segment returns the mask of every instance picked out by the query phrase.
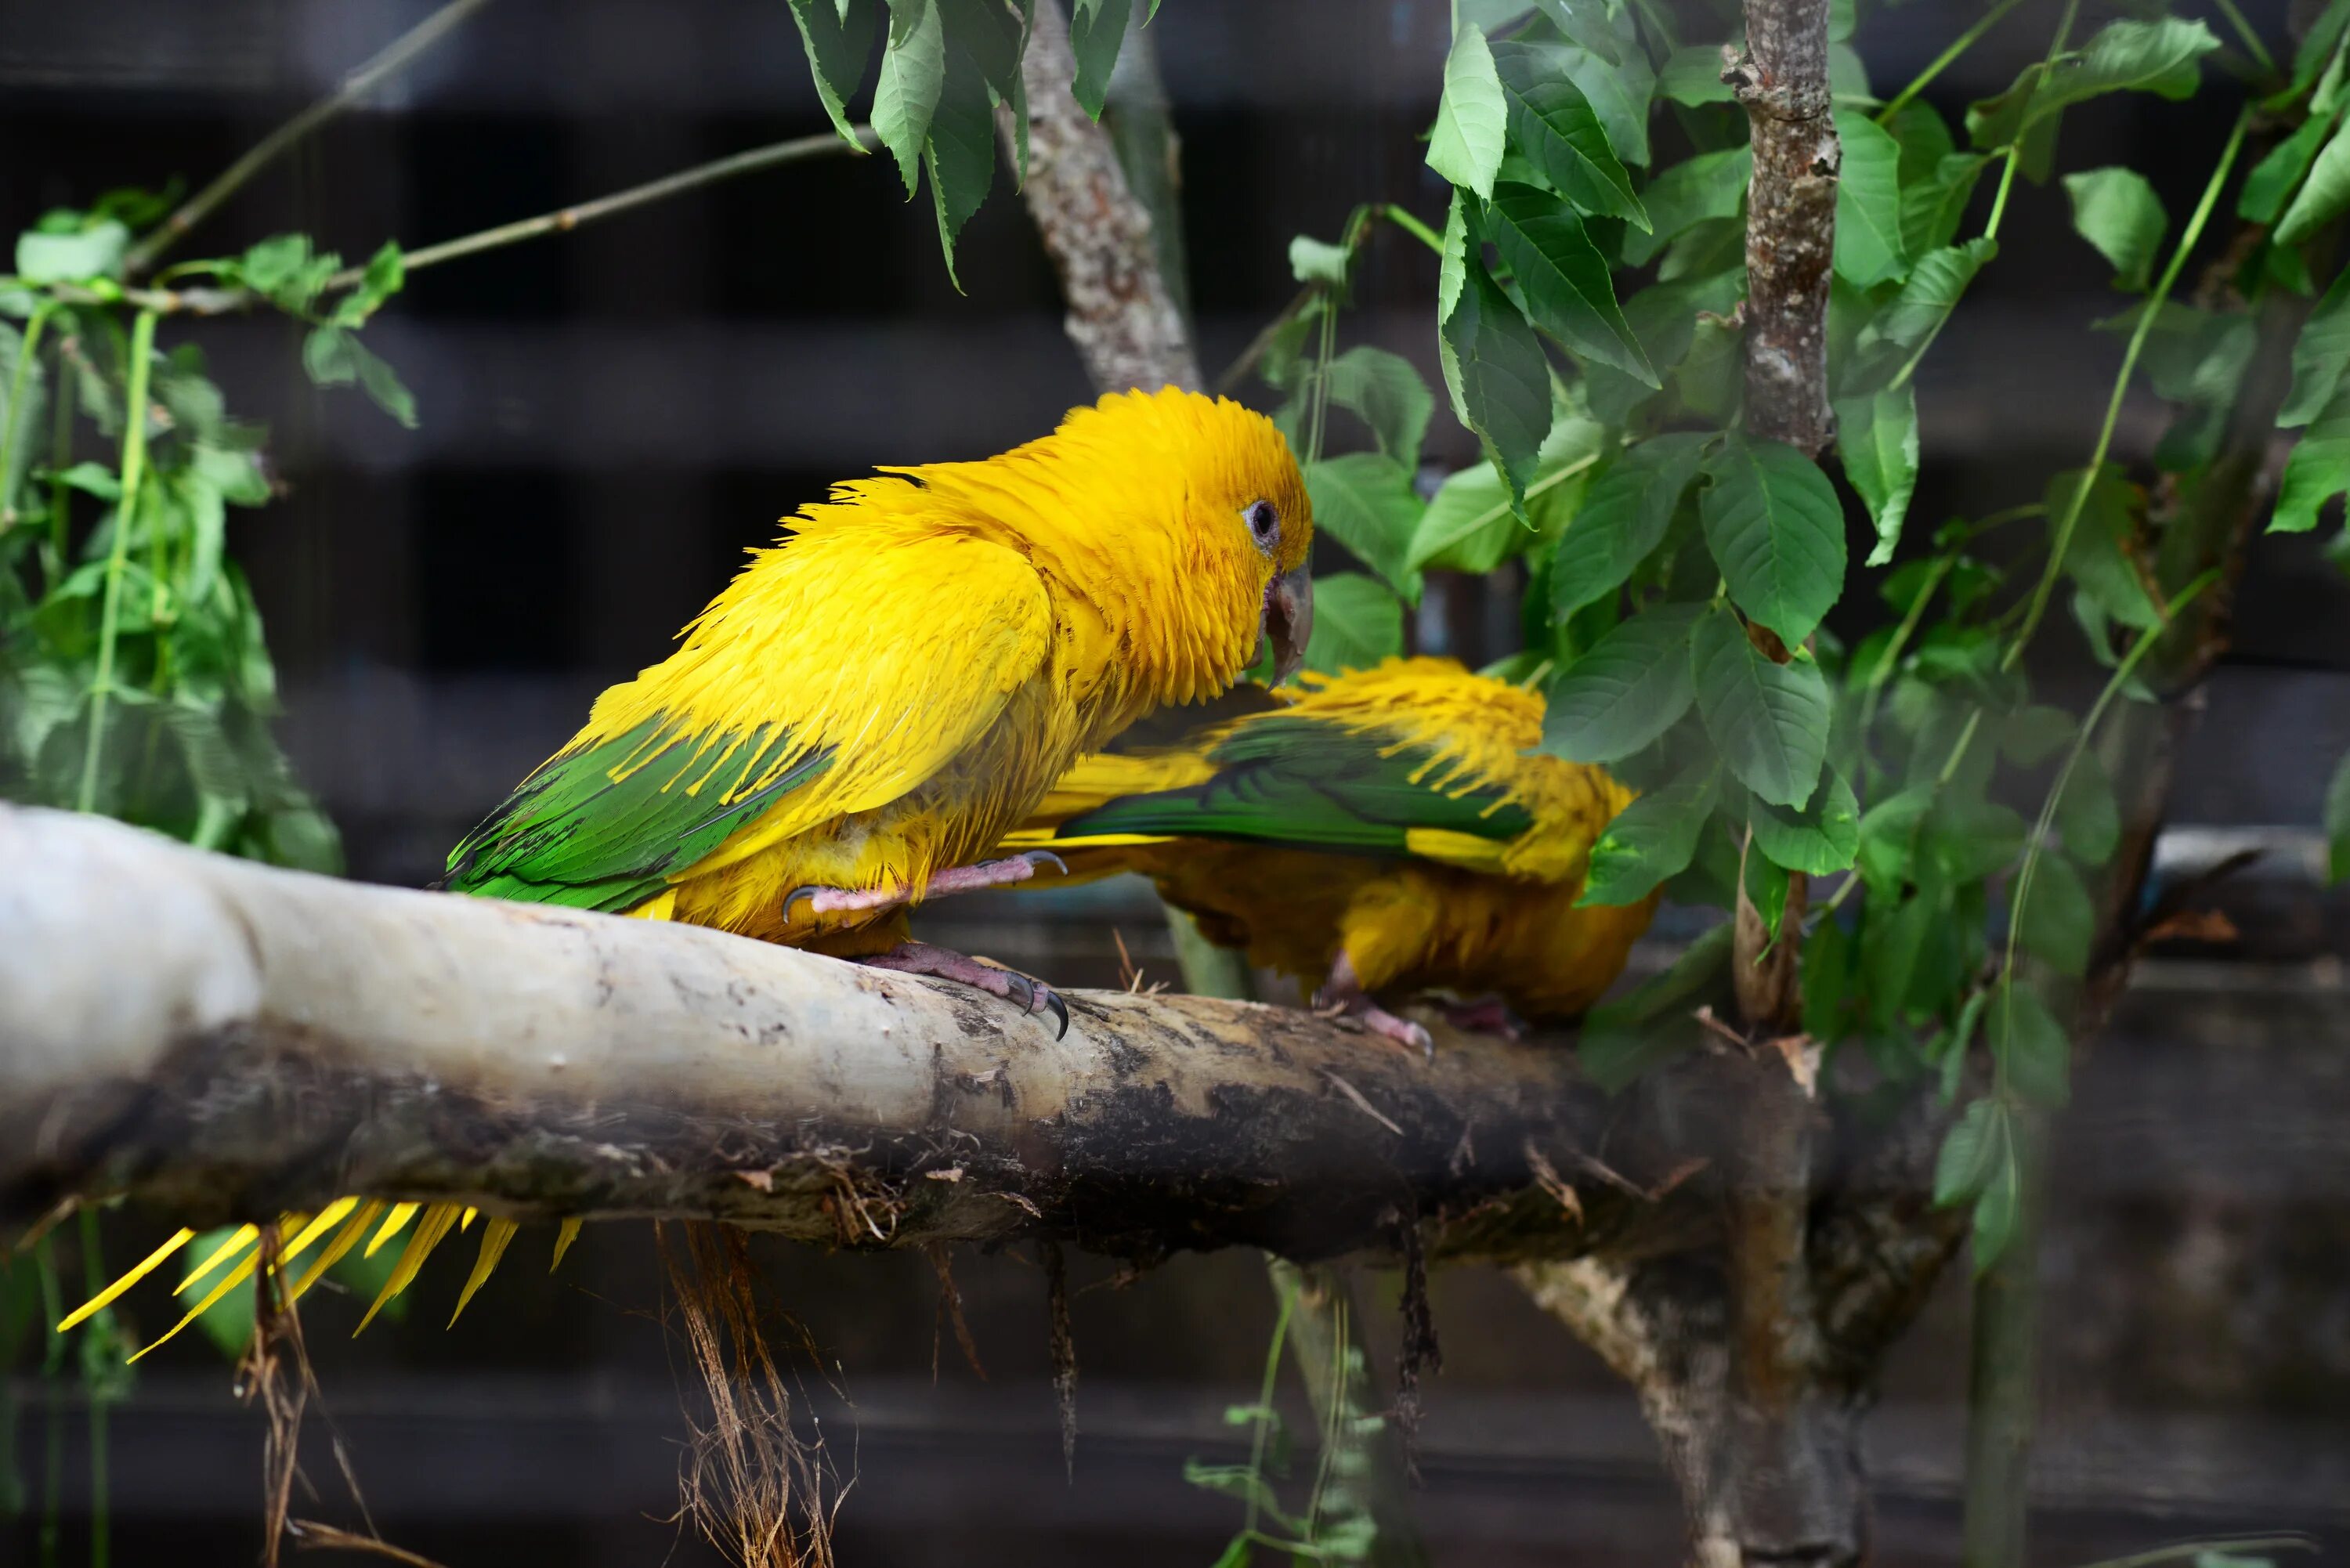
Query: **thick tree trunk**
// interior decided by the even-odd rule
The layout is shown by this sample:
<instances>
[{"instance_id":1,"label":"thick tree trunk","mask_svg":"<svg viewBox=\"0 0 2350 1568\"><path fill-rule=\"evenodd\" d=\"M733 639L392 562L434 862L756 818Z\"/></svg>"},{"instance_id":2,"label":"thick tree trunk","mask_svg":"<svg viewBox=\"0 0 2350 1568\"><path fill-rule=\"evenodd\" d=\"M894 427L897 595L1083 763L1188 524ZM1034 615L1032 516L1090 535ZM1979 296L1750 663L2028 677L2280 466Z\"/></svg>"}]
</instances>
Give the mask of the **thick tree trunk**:
<instances>
[{"instance_id":1,"label":"thick tree trunk","mask_svg":"<svg viewBox=\"0 0 2350 1568\"><path fill-rule=\"evenodd\" d=\"M1562 1050L1447 1034L1432 1065L1299 1011L1181 997L1072 992L1070 1033L970 991L690 927L346 883L209 855L100 818L0 807L0 1219L21 1229L68 1199L120 1192L190 1225L312 1209L338 1195L461 1201L514 1218L654 1216L723 1220L830 1244L875 1247L1043 1234L1128 1259L1239 1243L1306 1259L1397 1244L1400 1213L1418 1213L1431 1251L1518 1258L1574 1247L1578 1233L1537 1176L1585 1168L1608 1110ZM1634 1229L1671 1209L1595 1186L1582 1203Z\"/></svg>"}]
</instances>

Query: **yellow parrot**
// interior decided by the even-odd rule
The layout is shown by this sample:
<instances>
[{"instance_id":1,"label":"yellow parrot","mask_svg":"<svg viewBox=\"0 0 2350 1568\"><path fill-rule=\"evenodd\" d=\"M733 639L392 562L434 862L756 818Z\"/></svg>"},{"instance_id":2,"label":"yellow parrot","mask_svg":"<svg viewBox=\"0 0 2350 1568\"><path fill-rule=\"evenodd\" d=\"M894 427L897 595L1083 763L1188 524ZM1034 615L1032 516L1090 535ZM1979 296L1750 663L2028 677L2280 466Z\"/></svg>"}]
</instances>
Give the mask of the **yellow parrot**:
<instances>
[{"instance_id":1,"label":"yellow parrot","mask_svg":"<svg viewBox=\"0 0 2350 1568\"><path fill-rule=\"evenodd\" d=\"M1071 412L1053 433L986 461L886 469L803 508L685 630L675 653L598 697L583 729L452 851L444 886L455 891L697 923L980 988L1030 1012L1067 1010L1045 984L907 937L906 910L928 896L1025 880L1050 854L982 860L1075 761L1154 709L1222 693L1268 640L1278 670L1295 670L1311 628L1311 508L1300 470L1274 424L1235 402L1170 389L1108 396ZM415 1224L378 1307L405 1286L439 1240L476 1218L470 1208L347 1199L277 1220L281 1263L317 1251L287 1276L295 1297L364 1237L370 1254ZM169 1338L255 1268L258 1228L244 1225L182 1283L182 1293L228 1268ZM61 1331L113 1300L192 1239L184 1230L60 1324ZM515 1225L492 1218L459 1310L496 1264Z\"/></svg>"},{"instance_id":2,"label":"yellow parrot","mask_svg":"<svg viewBox=\"0 0 2350 1568\"><path fill-rule=\"evenodd\" d=\"M1455 1015L1489 1028L1507 1016L1494 1002L1538 1022L1585 1012L1613 982L1654 912L1655 897L1627 907L1577 908L1593 842L1632 794L1604 771L1539 753L1544 706L1537 694L1442 659L1419 657L1331 678L1308 674L1280 705L1201 728L1170 747L1081 759L1005 846L1059 853L1079 878L1132 869L1151 877L1167 901L1192 914L1212 941L1246 950L1253 961L1317 985L1316 1006L1340 1009L1379 1035L1426 1051L1428 1032L1379 1006L1379 996L1442 989L1469 1003Z\"/></svg>"}]
</instances>

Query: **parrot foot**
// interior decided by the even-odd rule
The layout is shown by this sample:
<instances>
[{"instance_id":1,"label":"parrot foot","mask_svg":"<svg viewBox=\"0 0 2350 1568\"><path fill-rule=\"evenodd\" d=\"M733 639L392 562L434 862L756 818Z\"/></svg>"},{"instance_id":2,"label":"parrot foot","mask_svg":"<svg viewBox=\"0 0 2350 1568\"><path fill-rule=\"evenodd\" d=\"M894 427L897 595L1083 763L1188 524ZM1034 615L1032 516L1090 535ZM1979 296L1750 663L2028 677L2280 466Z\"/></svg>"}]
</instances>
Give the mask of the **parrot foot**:
<instances>
[{"instance_id":1,"label":"parrot foot","mask_svg":"<svg viewBox=\"0 0 2350 1568\"><path fill-rule=\"evenodd\" d=\"M1441 1010L1454 1027L1468 1032L1492 1034L1513 1042L1523 1040L1524 1025L1499 996L1489 996L1472 1002L1449 1002L1442 1004Z\"/></svg>"},{"instance_id":2,"label":"parrot foot","mask_svg":"<svg viewBox=\"0 0 2350 1568\"><path fill-rule=\"evenodd\" d=\"M1342 950L1322 988L1315 994L1312 1002L1316 1012L1351 1019L1374 1033L1432 1060L1434 1049L1432 1037L1423 1026L1396 1015L1380 1007L1364 989L1349 957Z\"/></svg>"},{"instance_id":3,"label":"parrot foot","mask_svg":"<svg viewBox=\"0 0 2350 1568\"><path fill-rule=\"evenodd\" d=\"M1056 1040L1066 1036L1070 1023L1066 1005L1050 987L1025 975L994 966L936 945L908 940L883 953L855 961L868 966L939 978L968 985L1013 1002L1027 1014L1051 1011L1058 1020Z\"/></svg>"},{"instance_id":4,"label":"parrot foot","mask_svg":"<svg viewBox=\"0 0 2350 1568\"><path fill-rule=\"evenodd\" d=\"M1031 879L1040 866L1049 863L1066 877L1068 868L1059 855L1039 849L1008 857L945 869L931 877L922 893L928 898L1013 885ZM894 908L913 901L905 888L845 888L808 885L794 888L784 901L784 918L789 919L794 904L806 898L811 915L869 911Z\"/></svg>"}]
</instances>

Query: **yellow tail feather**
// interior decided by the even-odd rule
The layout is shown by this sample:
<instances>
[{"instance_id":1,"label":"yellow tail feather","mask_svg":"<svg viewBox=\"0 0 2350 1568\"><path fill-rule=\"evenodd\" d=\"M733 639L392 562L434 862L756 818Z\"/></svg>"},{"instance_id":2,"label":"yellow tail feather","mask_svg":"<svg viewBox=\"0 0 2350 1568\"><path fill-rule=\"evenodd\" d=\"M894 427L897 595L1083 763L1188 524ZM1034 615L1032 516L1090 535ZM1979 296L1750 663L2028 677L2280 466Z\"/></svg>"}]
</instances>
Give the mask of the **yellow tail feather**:
<instances>
[{"instance_id":1,"label":"yellow tail feather","mask_svg":"<svg viewBox=\"0 0 2350 1568\"><path fill-rule=\"evenodd\" d=\"M401 1202L393 1205L381 1227L369 1242L362 1254L362 1258L371 1258L389 1241L404 1230L422 1206L416 1202Z\"/></svg>"},{"instance_id":2,"label":"yellow tail feather","mask_svg":"<svg viewBox=\"0 0 2350 1568\"><path fill-rule=\"evenodd\" d=\"M564 1219L560 1223L550 1265L550 1274L558 1269L564 1257L579 1234L582 1221L577 1217Z\"/></svg>"},{"instance_id":3,"label":"yellow tail feather","mask_svg":"<svg viewBox=\"0 0 2350 1568\"><path fill-rule=\"evenodd\" d=\"M354 1338L364 1330L385 1303L408 1287L432 1250L455 1224L460 1212L457 1205L435 1204L426 1208L398 1263L354 1333Z\"/></svg>"},{"instance_id":4,"label":"yellow tail feather","mask_svg":"<svg viewBox=\"0 0 2350 1568\"><path fill-rule=\"evenodd\" d=\"M57 1324L56 1333L64 1334L108 1305L193 1239L195 1232L183 1227L145 1259Z\"/></svg>"},{"instance_id":5,"label":"yellow tail feather","mask_svg":"<svg viewBox=\"0 0 2350 1568\"><path fill-rule=\"evenodd\" d=\"M249 1223L239 1227L216 1247L174 1289L174 1295L183 1294L210 1273L214 1268L229 1261L256 1241L259 1234L259 1227Z\"/></svg>"},{"instance_id":6,"label":"yellow tail feather","mask_svg":"<svg viewBox=\"0 0 2350 1568\"><path fill-rule=\"evenodd\" d=\"M451 1327L473 1296L493 1272L519 1227L515 1221L493 1217L487 1220L478 1256L449 1321Z\"/></svg>"},{"instance_id":7,"label":"yellow tail feather","mask_svg":"<svg viewBox=\"0 0 2350 1568\"><path fill-rule=\"evenodd\" d=\"M291 1287L286 1299L289 1305L299 1299L321 1275L351 1250L387 1206L382 1200L369 1200L355 1213Z\"/></svg>"},{"instance_id":8,"label":"yellow tail feather","mask_svg":"<svg viewBox=\"0 0 2350 1568\"><path fill-rule=\"evenodd\" d=\"M254 1275L262 1251L256 1248L221 1280L209 1293L162 1335L126 1358L126 1364L136 1362L183 1331L234 1288ZM278 1223L278 1235L285 1247L276 1262L280 1267L300 1250L286 1239L298 1228L307 1225L308 1217L297 1214L287 1216Z\"/></svg>"}]
</instances>

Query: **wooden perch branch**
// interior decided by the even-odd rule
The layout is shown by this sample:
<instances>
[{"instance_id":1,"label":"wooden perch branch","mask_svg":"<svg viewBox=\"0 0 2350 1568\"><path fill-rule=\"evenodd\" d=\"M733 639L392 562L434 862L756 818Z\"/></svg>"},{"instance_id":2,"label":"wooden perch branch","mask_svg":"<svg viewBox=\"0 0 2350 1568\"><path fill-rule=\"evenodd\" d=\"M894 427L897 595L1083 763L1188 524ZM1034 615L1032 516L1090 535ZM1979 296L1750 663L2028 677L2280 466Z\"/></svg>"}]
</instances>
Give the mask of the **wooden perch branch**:
<instances>
[{"instance_id":1,"label":"wooden perch branch","mask_svg":"<svg viewBox=\"0 0 2350 1568\"><path fill-rule=\"evenodd\" d=\"M1432 1065L1302 1012L1195 998L1074 992L1069 1035L969 992L691 927L348 883L212 856L96 817L0 806L0 1229L26 1226L69 1197L123 1193L190 1225L315 1208L337 1195L463 1201L512 1218L655 1215L716 1219L850 1247L1047 1234L1131 1259L1240 1243L1308 1258L1395 1242L1401 1212L1418 1212L1435 1250L1511 1257L1572 1252L1584 1231L1534 1179L1533 1158L1569 1170L1595 1142L1605 1105L1564 1051L1446 1034ZM1638 1202L1603 1187L1581 1199L1596 1225Z\"/></svg>"}]
</instances>

